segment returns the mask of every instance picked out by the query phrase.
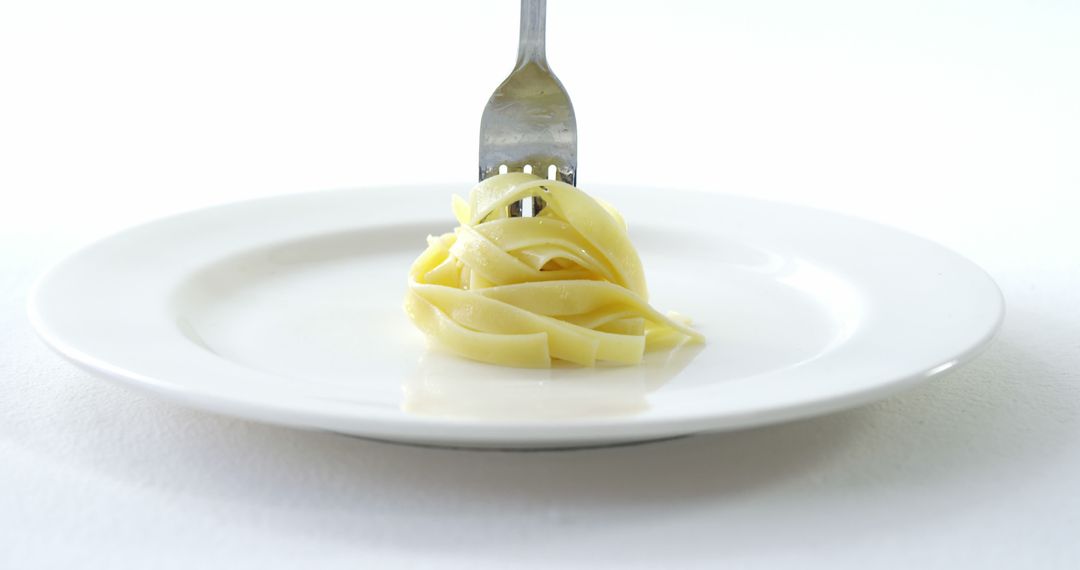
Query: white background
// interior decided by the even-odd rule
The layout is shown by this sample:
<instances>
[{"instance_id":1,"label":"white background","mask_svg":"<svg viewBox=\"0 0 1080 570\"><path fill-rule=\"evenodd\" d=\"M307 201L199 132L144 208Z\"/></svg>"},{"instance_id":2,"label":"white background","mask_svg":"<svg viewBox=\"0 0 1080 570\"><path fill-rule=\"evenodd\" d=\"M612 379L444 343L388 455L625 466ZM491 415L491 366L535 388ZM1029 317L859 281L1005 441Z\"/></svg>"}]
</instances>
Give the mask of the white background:
<instances>
[{"instance_id":1,"label":"white background","mask_svg":"<svg viewBox=\"0 0 1080 570\"><path fill-rule=\"evenodd\" d=\"M871 218L938 241L979 262L999 281L1010 307L1003 333L982 358L951 376L874 406L789 425L616 449L552 453L463 452L395 446L260 425L181 409L95 380L54 357L32 335L22 309L32 280L67 250L128 225L189 208L280 193L370 184L473 180L480 110L513 62L517 29L516 2L210 1L0 1L0 568L87 568L464 567L546 567L555 564L632 567L851 568L1076 568L1080 563L1080 154L1080 3L1066 1L756 2L635 2L554 0L549 8L549 59L574 98L581 142L579 182L682 186L801 203Z\"/></svg>"}]
</instances>

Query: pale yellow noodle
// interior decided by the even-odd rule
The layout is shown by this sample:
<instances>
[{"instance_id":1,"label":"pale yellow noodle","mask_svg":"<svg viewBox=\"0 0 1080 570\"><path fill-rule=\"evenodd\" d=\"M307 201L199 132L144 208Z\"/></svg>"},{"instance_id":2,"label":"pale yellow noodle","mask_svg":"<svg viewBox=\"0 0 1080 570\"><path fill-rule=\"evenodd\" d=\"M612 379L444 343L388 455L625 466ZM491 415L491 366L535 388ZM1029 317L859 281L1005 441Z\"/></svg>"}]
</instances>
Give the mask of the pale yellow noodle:
<instances>
[{"instance_id":1,"label":"pale yellow noodle","mask_svg":"<svg viewBox=\"0 0 1080 570\"><path fill-rule=\"evenodd\" d=\"M624 220L614 207L591 197L568 184L522 173L507 173L486 180L473 189L467 201L454 195L452 210L460 225L453 232L428 238L428 247L411 266L405 311L421 331L463 357L495 364L520 367L548 367L555 358L590 367L600 360L627 365L639 363L645 350L667 348L686 342L704 342L704 337L689 326L689 320L675 314L665 315L650 307L640 259L629 239ZM540 196L546 204L538 217L508 218L507 206L528 196Z\"/></svg>"}]
</instances>

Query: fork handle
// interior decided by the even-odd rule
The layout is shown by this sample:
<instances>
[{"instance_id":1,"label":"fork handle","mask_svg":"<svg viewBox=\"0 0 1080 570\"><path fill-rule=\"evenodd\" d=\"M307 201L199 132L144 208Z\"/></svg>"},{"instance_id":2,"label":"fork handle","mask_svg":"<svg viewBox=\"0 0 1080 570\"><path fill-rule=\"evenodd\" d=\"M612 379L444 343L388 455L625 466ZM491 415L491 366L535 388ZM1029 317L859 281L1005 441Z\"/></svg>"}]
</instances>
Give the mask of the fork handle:
<instances>
[{"instance_id":1,"label":"fork handle","mask_svg":"<svg viewBox=\"0 0 1080 570\"><path fill-rule=\"evenodd\" d=\"M546 66L545 42L546 12L546 0L521 0L521 16L517 68L529 63L536 63Z\"/></svg>"}]
</instances>

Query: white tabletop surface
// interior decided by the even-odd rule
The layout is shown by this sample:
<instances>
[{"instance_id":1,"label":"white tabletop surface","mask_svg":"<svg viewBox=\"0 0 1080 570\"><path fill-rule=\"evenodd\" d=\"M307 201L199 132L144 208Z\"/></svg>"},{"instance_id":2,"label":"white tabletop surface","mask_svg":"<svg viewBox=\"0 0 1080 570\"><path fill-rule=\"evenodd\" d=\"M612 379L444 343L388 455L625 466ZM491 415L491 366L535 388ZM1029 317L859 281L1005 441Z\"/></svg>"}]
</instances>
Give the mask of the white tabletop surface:
<instances>
[{"instance_id":1,"label":"white tabletop surface","mask_svg":"<svg viewBox=\"0 0 1080 570\"><path fill-rule=\"evenodd\" d=\"M887 568L1076 568L1080 563L1080 74L1080 3L1063 1L823 2L553 1L549 9L549 58L574 99L581 137L579 182L681 186L800 203L874 219L938 241L980 263L999 282L1009 305L1004 331L981 358L945 378L873 406L787 425L645 445L588 451L528 453L454 451L398 446L268 426L183 409L96 380L51 354L34 336L23 313L27 291L38 274L78 245L139 221L191 208L280 193L369 184L462 181L463 191L474 173L480 108L514 60L516 2L211 1L165 2L13 0L0 7L0 568L590 567Z\"/></svg>"}]
</instances>

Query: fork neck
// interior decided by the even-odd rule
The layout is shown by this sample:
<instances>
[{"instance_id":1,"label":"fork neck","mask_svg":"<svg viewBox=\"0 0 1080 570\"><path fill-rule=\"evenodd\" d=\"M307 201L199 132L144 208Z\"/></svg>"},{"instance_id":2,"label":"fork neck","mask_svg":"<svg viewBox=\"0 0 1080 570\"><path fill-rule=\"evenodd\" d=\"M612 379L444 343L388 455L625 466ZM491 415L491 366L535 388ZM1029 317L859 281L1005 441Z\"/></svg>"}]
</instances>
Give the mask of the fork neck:
<instances>
[{"instance_id":1,"label":"fork neck","mask_svg":"<svg viewBox=\"0 0 1080 570\"><path fill-rule=\"evenodd\" d=\"M518 56L516 66L519 68L529 63L536 63L546 67L545 39L546 15L546 0L521 0L521 14Z\"/></svg>"}]
</instances>

